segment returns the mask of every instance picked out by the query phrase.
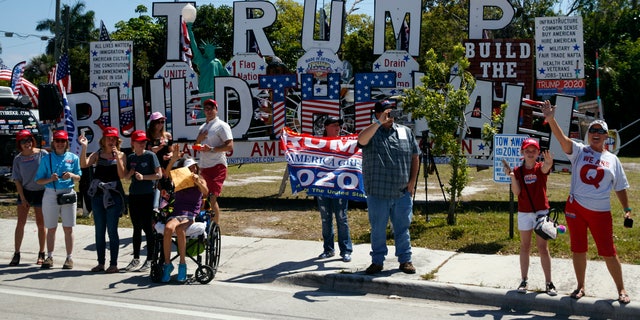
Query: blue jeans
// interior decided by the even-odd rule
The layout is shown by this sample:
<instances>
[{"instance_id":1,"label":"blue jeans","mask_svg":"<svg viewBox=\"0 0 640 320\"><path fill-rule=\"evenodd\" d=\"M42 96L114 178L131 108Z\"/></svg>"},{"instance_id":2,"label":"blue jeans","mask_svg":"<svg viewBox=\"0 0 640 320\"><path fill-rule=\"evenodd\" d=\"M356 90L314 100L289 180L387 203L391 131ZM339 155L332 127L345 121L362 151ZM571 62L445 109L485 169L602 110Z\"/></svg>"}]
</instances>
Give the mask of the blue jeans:
<instances>
[{"instance_id":1,"label":"blue jeans","mask_svg":"<svg viewBox=\"0 0 640 320\"><path fill-rule=\"evenodd\" d=\"M322 234L324 241L323 247L325 252L334 252L334 241L333 216L335 215L338 234L338 244L341 256L352 253L352 243L349 230L347 213L348 205L348 200L346 199L322 197L318 197L318 205L322 222Z\"/></svg>"},{"instance_id":2,"label":"blue jeans","mask_svg":"<svg viewBox=\"0 0 640 320\"><path fill-rule=\"evenodd\" d=\"M103 201L103 196L101 192L98 192L92 199L93 216L95 227L95 234L96 248L99 264L104 265L105 263L105 258L106 242L105 233L108 233L109 239L110 261L110 266L116 266L118 261L119 245L118 224L120 215L124 205L122 199L119 195L112 193L115 204L107 208L104 208Z\"/></svg>"},{"instance_id":3,"label":"blue jeans","mask_svg":"<svg viewBox=\"0 0 640 320\"><path fill-rule=\"evenodd\" d=\"M398 258L399 263L411 262L411 247L409 229L412 219L412 198L410 192L405 192L402 197L394 199L387 199L379 198L369 195L367 196L368 214L369 220L371 227L371 249L372 263L382 266L388 251L386 240L386 230L389 219L391 221L394 234L395 250L395 254Z\"/></svg>"}]
</instances>

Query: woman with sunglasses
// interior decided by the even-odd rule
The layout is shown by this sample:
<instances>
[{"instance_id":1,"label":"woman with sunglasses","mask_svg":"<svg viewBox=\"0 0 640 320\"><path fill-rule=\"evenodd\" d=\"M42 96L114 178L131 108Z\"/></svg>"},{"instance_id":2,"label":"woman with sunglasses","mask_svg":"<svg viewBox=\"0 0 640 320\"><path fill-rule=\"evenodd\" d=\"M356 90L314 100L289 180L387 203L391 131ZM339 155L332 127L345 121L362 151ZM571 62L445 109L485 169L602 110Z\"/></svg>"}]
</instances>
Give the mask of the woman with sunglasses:
<instances>
[{"instance_id":1,"label":"woman with sunglasses","mask_svg":"<svg viewBox=\"0 0 640 320\"><path fill-rule=\"evenodd\" d=\"M20 130L16 136L16 148L19 153L14 158L12 170L12 179L15 183L18 195L17 206L17 211L18 219L14 234L14 242L15 250L14 255L9 265L16 266L20 264L20 250L24 234L24 229L30 208L33 207L35 215L35 219L38 232L39 251L36 263L41 266L44 261L45 255L44 251L46 234L42 211L42 200L44 192L44 186L37 184L34 178L41 160L48 152L42 149L36 148L36 141L30 130Z\"/></svg>"},{"instance_id":2,"label":"woman with sunglasses","mask_svg":"<svg viewBox=\"0 0 640 320\"><path fill-rule=\"evenodd\" d=\"M72 253L73 249L73 228L76 224L76 216L77 202L62 204L58 204L57 198L59 194L75 193L73 185L81 179L81 170L78 156L68 151L69 144L67 131L59 130L54 132L53 137L52 152L43 158L38 168L35 179L38 184L45 186L44 196L42 200L44 223L47 230L46 242L47 244L47 257L41 266L42 269L50 269L53 265L53 254L55 243L56 231L59 217L62 217L62 224L64 232L67 257L63 265L63 269L73 269Z\"/></svg>"},{"instance_id":3,"label":"woman with sunglasses","mask_svg":"<svg viewBox=\"0 0 640 320\"><path fill-rule=\"evenodd\" d=\"M159 112L153 112L150 117L148 127L146 133L148 140L147 149L155 153L161 166L162 174L162 178L158 181L157 188L154 199L154 209L158 208L161 193L171 187L171 183L168 178L167 174L164 170L169 162L172 155L170 147L172 144L172 135L165 130L166 117Z\"/></svg>"},{"instance_id":4,"label":"woman with sunglasses","mask_svg":"<svg viewBox=\"0 0 640 320\"><path fill-rule=\"evenodd\" d=\"M618 303L623 304L628 304L630 299L624 287L621 264L613 240L613 221L611 211L610 195L613 190L624 209L624 218L631 218L631 213L627 192L629 184L622 166L617 156L607 150L605 144L608 137L608 126L604 120L595 120L588 126L587 145L573 140L566 136L554 118L556 106L552 106L549 101L545 101L542 109L545 119L549 124L552 132L570 161L572 175L569 195L565 208L565 217L569 231L571 243L572 259L578 287L571 294L571 298L579 299L585 295L585 282L587 261L588 241L587 231L589 230L595 242L599 255L605 260L607 268L613 279L618 291Z\"/></svg>"}]
</instances>

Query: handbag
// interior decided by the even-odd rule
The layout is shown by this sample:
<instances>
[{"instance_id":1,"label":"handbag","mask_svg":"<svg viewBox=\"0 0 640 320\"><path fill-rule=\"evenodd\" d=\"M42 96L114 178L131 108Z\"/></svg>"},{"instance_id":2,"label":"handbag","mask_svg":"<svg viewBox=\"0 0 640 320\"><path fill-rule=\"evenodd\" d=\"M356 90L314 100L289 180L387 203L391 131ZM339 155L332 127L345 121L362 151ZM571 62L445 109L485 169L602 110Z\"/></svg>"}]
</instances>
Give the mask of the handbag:
<instances>
[{"instance_id":1,"label":"handbag","mask_svg":"<svg viewBox=\"0 0 640 320\"><path fill-rule=\"evenodd\" d=\"M63 205L72 204L77 202L77 194L73 190L67 193L57 194L56 200L58 205ZM50 154L49 156L50 164L52 172L53 172L52 161L52 155ZM54 191L56 191L55 182L55 180L53 183L54 187Z\"/></svg>"},{"instance_id":2,"label":"handbag","mask_svg":"<svg viewBox=\"0 0 640 320\"><path fill-rule=\"evenodd\" d=\"M536 223L534 227L534 232L538 235L545 240L556 239L557 235L557 217L558 213L554 211L554 215L552 218L550 214L538 216L536 219ZM524 161L520 171L525 191L527 195L534 213L537 212L534 205L527 187L526 183L524 183L524 172L523 174Z\"/></svg>"},{"instance_id":3,"label":"handbag","mask_svg":"<svg viewBox=\"0 0 640 320\"><path fill-rule=\"evenodd\" d=\"M546 240L552 239L556 239L557 235L557 216L558 214L555 210L552 218L551 214L547 215L544 215L537 217L536 222L534 229L534 232L542 238Z\"/></svg>"},{"instance_id":4,"label":"handbag","mask_svg":"<svg viewBox=\"0 0 640 320\"><path fill-rule=\"evenodd\" d=\"M71 204L75 203L77 200L77 194L73 191L72 191L68 193L57 194L57 201L58 205L62 205Z\"/></svg>"}]
</instances>

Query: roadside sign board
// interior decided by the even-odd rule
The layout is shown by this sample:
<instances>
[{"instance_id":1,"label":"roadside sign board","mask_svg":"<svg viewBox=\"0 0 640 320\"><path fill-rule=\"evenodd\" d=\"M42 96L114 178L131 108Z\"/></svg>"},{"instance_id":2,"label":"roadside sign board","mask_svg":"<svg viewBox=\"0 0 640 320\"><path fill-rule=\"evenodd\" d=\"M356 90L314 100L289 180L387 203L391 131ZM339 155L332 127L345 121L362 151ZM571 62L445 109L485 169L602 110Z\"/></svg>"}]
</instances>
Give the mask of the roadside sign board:
<instances>
[{"instance_id":1,"label":"roadside sign board","mask_svg":"<svg viewBox=\"0 0 640 320\"><path fill-rule=\"evenodd\" d=\"M576 95L585 95L584 49L582 16L559 16L557 17L536 17L535 23L536 79L536 95L545 96L561 93Z\"/></svg>"},{"instance_id":2,"label":"roadside sign board","mask_svg":"<svg viewBox=\"0 0 640 320\"><path fill-rule=\"evenodd\" d=\"M506 174L502 160L505 160L509 165L512 170L517 166L522 165L522 158L521 149L522 141L528 138L528 135L524 135L496 134L493 142L494 150L494 176L493 178L495 182L502 183L510 183L510 177Z\"/></svg>"}]
</instances>

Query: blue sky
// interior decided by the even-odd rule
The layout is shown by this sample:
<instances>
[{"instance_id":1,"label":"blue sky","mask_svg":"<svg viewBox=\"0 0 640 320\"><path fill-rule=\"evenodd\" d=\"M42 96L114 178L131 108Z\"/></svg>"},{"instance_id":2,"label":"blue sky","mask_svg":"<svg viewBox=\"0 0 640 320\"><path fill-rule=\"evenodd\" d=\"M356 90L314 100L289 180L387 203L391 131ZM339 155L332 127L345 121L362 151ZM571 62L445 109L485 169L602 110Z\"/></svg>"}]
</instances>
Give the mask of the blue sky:
<instances>
[{"instance_id":1,"label":"blue sky","mask_svg":"<svg viewBox=\"0 0 640 320\"><path fill-rule=\"evenodd\" d=\"M38 21L46 19L55 19L55 8L56 0L0 0L0 11L4 13L0 22L0 43L2 50L0 56L5 64L11 68L17 63L24 60L28 61L33 57L44 53L47 42L40 39L40 36L52 36L47 32L39 32L34 29ZM169 0L163 1L141 0L83 0L87 10L95 11L96 25L98 28L100 20L103 20L107 28L112 33L115 29L114 25L119 21L126 20L136 16L135 9L140 3L148 8L150 14L153 2L173 2ZM359 6L357 13L364 13L373 16L374 0L364 0ZM233 6L233 0L196 1L196 5L211 4L215 6L224 5ZM61 4L67 4L71 6L76 3L76 0L61 0ZM350 8L353 1L347 0L346 9ZM14 32L13 37L7 37L5 32ZM317 0L320 5L324 0ZM300 3L304 0L295 0ZM325 0L326 4L331 0Z\"/></svg>"}]
</instances>

